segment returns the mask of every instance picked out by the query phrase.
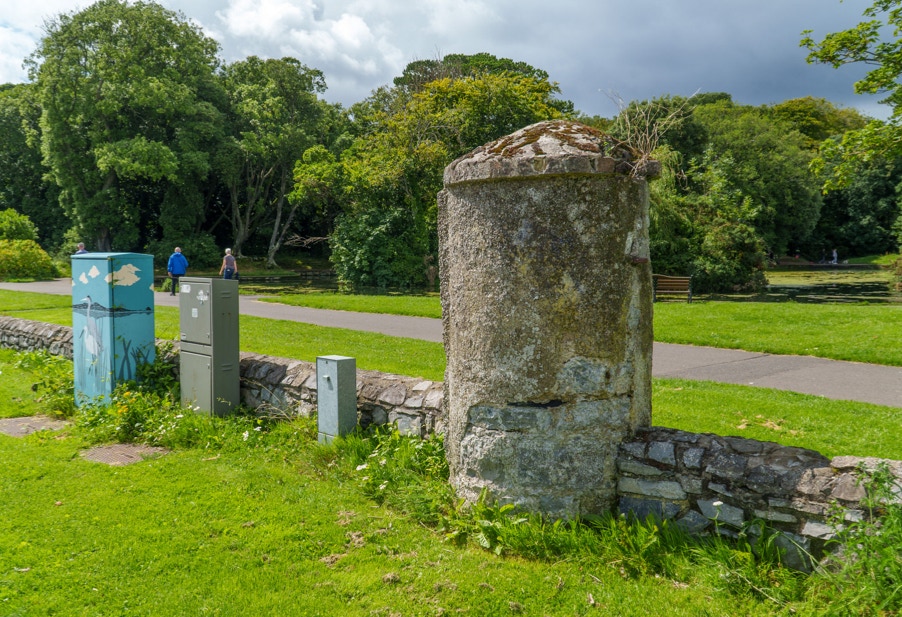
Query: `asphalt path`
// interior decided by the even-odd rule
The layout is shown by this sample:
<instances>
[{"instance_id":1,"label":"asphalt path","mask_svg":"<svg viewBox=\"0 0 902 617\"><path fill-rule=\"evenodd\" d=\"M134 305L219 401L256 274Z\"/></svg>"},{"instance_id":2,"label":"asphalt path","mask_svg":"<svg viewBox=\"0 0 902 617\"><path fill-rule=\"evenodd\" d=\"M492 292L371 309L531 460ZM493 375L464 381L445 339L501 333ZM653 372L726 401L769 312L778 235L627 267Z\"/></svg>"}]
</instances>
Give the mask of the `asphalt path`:
<instances>
[{"instance_id":1,"label":"asphalt path","mask_svg":"<svg viewBox=\"0 0 902 617\"><path fill-rule=\"evenodd\" d=\"M778 355L737 350L659 343L655 343L653 351L653 376L712 381L793 391L834 399L859 401L902 408L902 367L897 367L831 360L808 356ZM442 324L438 319L306 308L261 301L259 296L239 296L240 314L307 323L321 326L342 328L438 342L442 342ZM24 283L0 283L0 289L66 295L71 294L71 281L67 278L48 282ZM155 293L156 306L178 306L178 297L165 293Z\"/></svg>"}]
</instances>

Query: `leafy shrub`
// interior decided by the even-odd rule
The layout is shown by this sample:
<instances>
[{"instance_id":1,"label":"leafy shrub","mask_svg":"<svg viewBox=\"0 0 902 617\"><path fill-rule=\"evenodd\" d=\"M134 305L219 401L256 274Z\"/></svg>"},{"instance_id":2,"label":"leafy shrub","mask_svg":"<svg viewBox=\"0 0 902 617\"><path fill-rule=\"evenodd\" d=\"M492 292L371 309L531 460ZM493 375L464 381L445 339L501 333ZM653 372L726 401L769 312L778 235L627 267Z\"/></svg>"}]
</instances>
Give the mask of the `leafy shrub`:
<instances>
[{"instance_id":1,"label":"leafy shrub","mask_svg":"<svg viewBox=\"0 0 902 617\"><path fill-rule=\"evenodd\" d=\"M37 228L27 215L21 214L10 208L11 209L0 210L0 240L25 240L38 241L38 232Z\"/></svg>"},{"instance_id":2,"label":"leafy shrub","mask_svg":"<svg viewBox=\"0 0 902 617\"><path fill-rule=\"evenodd\" d=\"M395 427L376 427L365 435L353 435L339 441L339 447L345 454L350 464L355 466L355 473L365 494L381 503L385 502L421 521L431 524L438 523L445 511L453 505L453 499L447 479L449 474L443 446L443 438L439 435L432 435L424 439L413 438L401 435Z\"/></svg>"},{"instance_id":3,"label":"leafy shrub","mask_svg":"<svg viewBox=\"0 0 902 617\"><path fill-rule=\"evenodd\" d=\"M29 279L47 280L54 278L58 275L58 270L47 253L34 240L0 240L0 280Z\"/></svg>"},{"instance_id":4,"label":"leafy shrub","mask_svg":"<svg viewBox=\"0 0 902 617\"><path fill-rule=\"evenodd\" d=\"M720 292L759 291L767 285L764 273L765 259L763 244L753 228L744 224L721 220L715 222L705 233L699 252L694 262L693 277L693 290L702 293Z\"/></svg>"},{"instance_id":5,"label":"leafy shrub","mask_svg":"<svg viewBox=\"0 0 902 617\"><path fill-rule=\"evenodd\" d=\"M54 355L43 351L25 352L19 354L15 366L33 373L38 380L31 387L38 395L37 401L44 405L49 414L64 418L73 417L75 410L73 366L71 361L63 357Z\"/></svg>"},{"instance_id":6,"label":"leafy shrub","mask_svg":"<svg viewBox=\"0 0 902 617\"><path fill-rule=\"evenodd\" d=\"M193 236L174 239L164 239L149 242L145 248L146 253L153 255L155 266L165 270L168 260L175 247L180 246L189 263L189 270L195 268L210 268L218 266L222 259L222 252L211 235L202 233Z\"/></svg>"},{"instance_id":7,"label":"leafy shrub","mask_svg":"<svg viewBox=\"0 0 902 617\"><path fill-rule=\"evenodd\" d=\"M394 287L408 288L426 283L426 267L422 259L428 252L424 241L418 234L407 213L400 209L382 211L375 208L350 215L342 215L336 219L334 232L330 238L331 258L339 282L352 287L373 286L381 288Z\"/></svg>"},{"instance_id":8,"label":"leafy shrub","mask_svg":"<svg viewBox=\"0 0 902 617\"><path fill-rule=\"evenodd\" d=\"M811 599L817 604L823 603L819 615L860 615L864 616L897 615L902 611L902 521L902 510L895 478L886 463L881 463L871 471L859 468L859 482L864 486L866 495L862 502L866 515L859 520L847 520L845 508L835 508L829 516L836 535L831 542L835 556L825 560L811 589Z\"/></svg>"}]
</instances>

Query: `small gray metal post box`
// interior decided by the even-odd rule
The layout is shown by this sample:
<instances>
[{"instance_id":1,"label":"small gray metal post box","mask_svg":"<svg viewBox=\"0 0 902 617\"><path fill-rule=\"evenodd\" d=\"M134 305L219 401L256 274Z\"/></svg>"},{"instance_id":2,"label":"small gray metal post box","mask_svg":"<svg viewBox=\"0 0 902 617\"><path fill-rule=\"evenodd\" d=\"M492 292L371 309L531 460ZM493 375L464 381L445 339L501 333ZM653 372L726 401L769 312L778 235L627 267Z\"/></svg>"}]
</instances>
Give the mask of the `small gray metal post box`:
<instances>
[{"instance_id":1,"label":"small gray metal post box","mask_svg":"<svg viewBox=\"0 0 902 617\"><path fill-rule=\"evenodd\" d=\"M183 404L196 406L199 412L204 412L225 415L233 411L240 404L240 378L238 281L214 278L181 277L179 287L180 327L180 372L181 400Z\"/></svg>"},{"instance_id":2,"label":"small gray metal post box","mask_svg":"<svg viewBox=\"0 0 902 617\"><path fill-rule=\"evenodd\" d=\"M318 439L320 443L329 443L337 436L345 435L353 430L357 424L356 363L355 357L334 356L317 356L316 367L317 387Z\"/></svg>"}]
</instances>

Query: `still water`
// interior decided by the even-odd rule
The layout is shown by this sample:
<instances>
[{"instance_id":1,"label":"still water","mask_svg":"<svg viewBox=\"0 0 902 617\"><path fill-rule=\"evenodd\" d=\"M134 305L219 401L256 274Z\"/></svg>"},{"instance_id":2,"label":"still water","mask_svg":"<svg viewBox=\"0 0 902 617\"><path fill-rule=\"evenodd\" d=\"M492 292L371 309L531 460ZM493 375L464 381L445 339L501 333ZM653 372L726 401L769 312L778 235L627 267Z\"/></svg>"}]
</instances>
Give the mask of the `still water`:
<instances>
[{"instance_id":1,"label":"still water","mask_svg":"<svg viewBox=\"0 0 902 617\"><path fill-rule=\"evenodd\" d=\"M894 290L894 284L889 272L885 270L832 270L819 269L810 271L778 271L768 272L769 285L766 291L748 299L762 301L792 301L806 303L844 302L891 303L902 303L902 293Z\"/></svg>"}]
</instances>

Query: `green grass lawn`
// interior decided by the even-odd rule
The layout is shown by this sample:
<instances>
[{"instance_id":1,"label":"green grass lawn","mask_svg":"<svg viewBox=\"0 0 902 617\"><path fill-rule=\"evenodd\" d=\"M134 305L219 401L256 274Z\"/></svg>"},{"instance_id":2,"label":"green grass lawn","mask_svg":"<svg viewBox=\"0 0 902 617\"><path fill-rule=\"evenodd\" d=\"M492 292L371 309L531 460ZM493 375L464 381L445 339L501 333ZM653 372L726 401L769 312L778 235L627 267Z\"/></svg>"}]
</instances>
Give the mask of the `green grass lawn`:
<instances>
[{"instance_id":1,"label":"green grass lawn","mask_svg":"<svg viewBox=\"0 0 902 617\"><path fill-rule=\"evenodd\" d=\"M607 555L580 550L551 560L502 555L446 542L441 531L366 498L357 482L340 470L334 451L318 446L310 423L287 423L243 441L239 424L211 420L223 435L216 446L186 448L142 464L114 469L81 459L78 452L88 444L78 430L15 439L0 435L0 505L0 615L134 615L351 615L514 614L721 615L822 614L824 606L789 591L784 605L738 579L722 564L669 555L684 565L638 571ZM811 448L830 456L845 454L902 459L898 430L902 410L758 388L670 379L653 381L654 425L740 436ZM756 349L755 345L815 345L829 354L868 352L875 363L902 364L892 345L857 340L892 336L900 324L894 306L670 303L656 304L656 335L696 331L693 343ZM240 331L245 350L311 360L325 352L356 356L360 367L441 380L445 358L440 344L243 316ZM0 349L0 418L38 412L29 374L13 365L14 353ZM71 324L71 298L0 291L0 312L53 323ZM161 306L156 311L157 336L172 339L178 336L178 312ZM648 552L639 542L628 551ZM728 551L728 559L748 559Z\"/></svg>"},{"instance_id":2,"label":"green grass lawn","mask_svg":"<svg viewBox=\"0 0 902 617\"><path fill-rule=\"evenodd\" d=\"M710 302L701 301L690 304L683 302L658 302L654 310L655 341L710 346L780 354L808 355L840 360L902 366L902 346L898 346L898 332L902 331L902 306L895 305ZM444 358L441 344L387 337L375 334L248 317L241 317L241 337L244 350L312 361L318 354L339 354L357 357L359 367L433 379L441 379L444 371ZM71 324L71 301L68 297L0 290L0 313L65 325ZM434 314L440 310L437 297L347 296L340 294L309 294L320 307L343 308L353 301L356 311L368 306L375 312L396 313L403 304L405 314ZM178 314L175 308L158 307L156 311L157 337L171 339L178 338ZM292 296L300 303L306 295Z\"/></svg>"},{"instance_id":3,"label":"green grass lawn","mask_svg":"<svg viewBox=\"0 0 902 617\"><path fill-rule=\"evenodd\" d=\"M902 409L849 401L834 400L810 395L770 389L702 381L671 379L653 379L652 424L694 432L703 432L754 439L813 449L829 457L843 455L866 456L902 460L902 442L899 438L899 428L902 424Z\"/></svg>"},{"instance_id":4,"label":"green grass lawn","mask_svg":"<svg viewBox=\"0 0 902 617\"><path fill-rule=\"evenodd\" d=\"M738 349L778 354L808 355L841 360L902 366L902 348L898 344L898 334L902 329L902 306L876 305L721 302L700 302L686 303L664 302L655 304L654 328L656 341Z\"/></svg>"},{"instance_id":5,"label":"green grass lawn","mask_svg":"<svg viewBox=\"0 0 902 617\"><path fill-rule=\"evenodd\" d=\"M689 567L688 554L678 579L643 575L589 551L577 551L567 558L533 560L450 543L439 530L365 497L360 484L345 471L334 449L318 445L311 422L283 423L241 438L248 423L210 418L215 431L223 435L216 446L180 449L157 459L124 467L111 467L83 459L79 453L89 444L76 428L19 439L0 435L0 503L0 613L7 615L323 615L505 615L629 615L770 614L773 607L747 590L724 591L717 566ZM15 353L0 349L0 399L21 399L26 405L16 410L3 409L3 416L35 411L29 376L14 366Z\"/></svg>"},{"instance_id":6,"label":"green grass lawn","mask_svg":"<svg viewBox=\"0 0 902 617\"><path fill-rule=\"evenodd\" d=\"M305 307L374 313L381 313L436 318L441 318L441 306L438 294L415 296L403 295L355 294L314 292L302 294L289 294L260 298L265 301Z\"/></svg>"},{"instance_id":7,"label":"green grass lawn","mask_svg":"<svg viewBox=\"0 0 902 617\"><path fill-rule=\"evenodd\" d=\"M318 466L313 446L283 450L274 445L232 452L180 451L140 464L118 468L82 460L78 438L63 436L60 440L47 436L18 440L0 435L0 455L5 463L0 483L5 515L0 518L0 612L5 615L127 615L170 616L199 615L237 616L434 615L578 615L601 614L632 615L769 614L769 607L749 594L733 596L718 588L716 576L681 584L665 578L622 575L617 567L593 557L549 561L497 556L490 552L448 544L440 534L365 498L358 489Z\"/></svg>"},{"instance_id":8,"label":"green grass lawn","mask_svg":"<svg viewBox=\"0 0 902 617\"><path fill-rule=\"evenodd\" d=\"M79 454L89 443L77 428L18 439L0 435L0 503L0 606L4 615L444 615L457 613L483 615L724 615L823 614L824 602L805 598L807 580L786 572L761 570L761 580L742 580L763 566L748 565L748 553L724 547L718 556L696 548L672 549L654 529L639 533L624 530L602 540L585 530L508 523L498 529L535 557L526 557L513 548L497 555L472 543L461 545L446 540L441 526L425 525L410 514L367 497L361 475L338 449L317 445L313 423L303 420L266 426L262 432L248 431L247 420L211 418L207 446L180 448L160 458L125 467L110 467L83 459ZM695 431L716 431L845 453L900 457L896 434L899 410L827 401L811 396L730 385L657 379L654 390L655 423ZM2 416L38 411L28 373L14 366L14 352L0 349L0 400L21 401L19 409L3 408Z\"/></svg>"}]
</instances>

